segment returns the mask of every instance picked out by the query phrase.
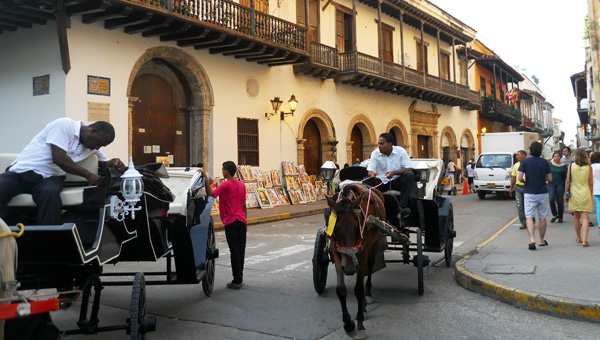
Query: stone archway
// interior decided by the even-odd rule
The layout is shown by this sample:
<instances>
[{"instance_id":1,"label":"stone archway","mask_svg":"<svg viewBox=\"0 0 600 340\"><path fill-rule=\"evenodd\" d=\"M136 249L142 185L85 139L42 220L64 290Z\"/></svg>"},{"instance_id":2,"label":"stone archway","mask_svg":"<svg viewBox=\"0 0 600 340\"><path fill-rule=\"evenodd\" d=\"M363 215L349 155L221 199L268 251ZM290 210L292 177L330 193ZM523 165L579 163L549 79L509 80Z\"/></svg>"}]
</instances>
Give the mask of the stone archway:
<instances>
[{"instance_id":1,"label":"stone archway","mask_svg":"<svg viewBox=\"0 0 600 340\"><path fill-rule=\"evenodd\" d=\"M452 128L448 126L446 126L441 133L439 149L441 154L443 155L443 149L448 146L449 150L449 159L455 162L457 158L460 158L460 155L458 153L458 149L456 136Z\"/></svg>"},{"instance_id":2,"label":"stone archway","mask_svg":"<svg viewBox=\"0 0 600 340\"><path fill-rule=\"evenodd\" d=\"M419 143L420 136L426 146L430 151L430 155L425 156L431 158L438 158L438 148L435 147L438 135L437 126L437 122L441 114L437 111L437 107L435 105L431 105L432 111L421 110L417 109L417 102L415 99L409 107L410 122L411 130L411 146L412 146L410 155L416 158L420 157ZM421 147L425 147L425 145L421 145Z\"/></svg>"},{"instance_id":3,"label":"stone archway","mask_svg":"<svg viewBox=\"0 0 600 340\"><path fill-rule=\"evenodd\" d=\"M309 109L303 116L299 124L297 139L298 149L298 164L305 164L304 153L304 144L306 141L303 137L306 124L311 120L317 125L321 139L321 153L323 162L327 160L330 160L337 164L337 146L338 142L336 139L336 135L332 120L326 113L318 109Z\"/></svg>"},{"instance_id":4,"label":"stone archway","mask_svg":"<svg viewBox=\"0 0 600 340\"><path fill-rule=\"evenodd\" d=\"M206 168L208 165L208 151L210 134L209 129L210 115L214 106L214 93L208 75L197 59L177 48L164 46L148 48L138 59L132 68L127 86L127 95L129 99L129 108L128 112L129 120L129 155L132 155L132 111L133 105L137 99L131 96L131 91L133 83L143 65L154 59L161 59L170 63L184 78L190 90L189 99L186 107L181 109L187 111L190 116L190 123L192 132L191 137L191 163L203 162Z\"/></svg>"},{"instance_id":5,"label":"stone archway","mask_svg":"<svg viewBox=\"0 0 600 340\"><path fill-rule=\"evenodd\" d=\"M461 135L460 143L461 155L463 165L466 165L470 159L474 159L475 155L475 140L471 130L465 129Z\"/></svg>"},{"instance_id":6,"label":"stone archway","mask_svg":"<svg viewBox=\"0 0 600 340\"><path fill-rule=\"evenodd\" d=\"M396 119L390 122L386 128L386 132L391 133L389 132L394 132L395 137L397 138L397 145L402 147L407 150L410 150L409 137L408 133L403 123ZM401 136L401 140L396 137Z\"/></svg>"},{"instance_id":7,"label":"stone archway","mask_svg":"<svg viewBox=\"0 0 600 340\"><path fill-rule=\"evenodd\" d=\"M366 116L359 114L353 118L350 122L348 126L347 139L346 146L347 144L347 156L346 161L351 165L354 161L352 158L352 147L353 143L352 139L352 131L355 126L359 129L362 135L363 140L364 156L365 159L370 157L370 153L377 147L377 135L375 131L374 127L370 120Z\"/></svg>"}]
</instances>

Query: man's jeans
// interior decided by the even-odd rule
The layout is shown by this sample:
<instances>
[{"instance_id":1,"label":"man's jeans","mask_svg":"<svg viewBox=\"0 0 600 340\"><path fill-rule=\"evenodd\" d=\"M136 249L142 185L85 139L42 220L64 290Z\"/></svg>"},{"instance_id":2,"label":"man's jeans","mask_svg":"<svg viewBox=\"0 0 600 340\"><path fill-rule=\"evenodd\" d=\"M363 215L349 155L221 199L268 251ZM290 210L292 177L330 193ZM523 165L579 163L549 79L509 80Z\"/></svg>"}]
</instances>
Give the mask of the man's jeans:
<instances>
[{"instance_id":1,"label":"man's jeans","mask_svg":"<svg viewBox=\"0 0 600 340\"><path fill-rule=\"evenodd\" d=\"M515 185L514 188L515 195L519 218L520 222L522 225L526 225L526 218L524 210L524 188L523 186Z\"/></svg>"},{"instance_id":2,"label":"man's jeans","mask_svg":"<svg viewBox=\"0 0 600 340\"><path fill-rule=\"evenodd\" d=\"M550 183L548 187L549 193L549 197L551 212L553 217L557 217L562 220L563 219L564 203L564 198L565 184L557 185Z\"/></svg>"}]
</instances>

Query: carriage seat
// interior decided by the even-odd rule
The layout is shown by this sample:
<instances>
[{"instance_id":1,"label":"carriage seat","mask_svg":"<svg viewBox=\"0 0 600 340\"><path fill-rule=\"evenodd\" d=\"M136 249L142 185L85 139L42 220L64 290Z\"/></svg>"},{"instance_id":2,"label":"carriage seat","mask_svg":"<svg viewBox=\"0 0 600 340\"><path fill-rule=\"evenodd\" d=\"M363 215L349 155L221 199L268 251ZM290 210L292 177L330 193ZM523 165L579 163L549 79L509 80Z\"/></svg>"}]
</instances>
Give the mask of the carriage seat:
<instances>
[{"instance_id":1,"label":"carriage seat","mask_svg":"<svg viewBox=\"0 0 600 340\"><path fill-rule=\"evenodd\" d=\"M75 206L83 204L84 200L84 190L90 187L94 187L83 177L70 174L67 174L65 180L65 187L60 195L63 206ZM14 197L8 204L9 207L36 207L31 194L21 194ZM87 158L77 163L79 165L91 172L96 173L98 172L98 159L96 155L92 155ZM2 172L16 160L18 154L0 154L0 171Z\"/></svg>"}]
</instances>

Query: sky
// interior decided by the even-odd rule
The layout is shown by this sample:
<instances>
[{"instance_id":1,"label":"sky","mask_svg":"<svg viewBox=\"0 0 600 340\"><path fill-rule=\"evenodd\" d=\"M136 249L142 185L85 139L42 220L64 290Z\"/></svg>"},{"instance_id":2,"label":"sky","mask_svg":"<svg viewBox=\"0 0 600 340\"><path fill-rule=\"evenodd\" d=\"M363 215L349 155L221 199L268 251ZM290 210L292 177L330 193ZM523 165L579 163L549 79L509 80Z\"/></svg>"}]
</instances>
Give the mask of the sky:
<instances>
[{"instance_id":1,"label":"sky","mask_svg":"<svg viewBox=\"0 0 600 340\"><path fill-rule=\"evenodd\" d=\"M522 72L529 76L534 75L540 80L538 85L550 103L554 105L554 118L562 119L561 130L565 132L565 144L575 139L576 125L579 121L576 108L576 101L570 79L570 75L583 71L585 67L585 42L583 38L587 13L587 0L557 1L529 0L505 0L501 1L483 0L428 0L476 31L476 38L502 58L508 65L520 67Z\"/></svg>"}]
</instances>

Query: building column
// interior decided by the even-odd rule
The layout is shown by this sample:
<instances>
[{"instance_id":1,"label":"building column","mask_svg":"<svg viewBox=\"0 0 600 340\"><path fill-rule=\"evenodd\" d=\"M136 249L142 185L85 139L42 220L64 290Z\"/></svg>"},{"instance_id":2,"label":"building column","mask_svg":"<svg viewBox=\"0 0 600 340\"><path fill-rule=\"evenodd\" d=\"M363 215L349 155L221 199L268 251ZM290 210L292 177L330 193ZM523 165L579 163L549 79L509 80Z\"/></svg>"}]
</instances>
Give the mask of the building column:
<instances>
[{"instance_id":1,"label":"building column","mask_svg":"<svg viewBox=\"0 0 600 340\"><path fill-rule=\"evenodd\" d=\"M190 114L191 128L191 158L190 160L192 164L200 162L204 164L205 168L209 168L209 158L208 160L210 134L209 130L210 116L212 108L208 108L199 106L194 106L186 108Z\"/></svg>"},{"instance_id":2,"label":"building column","mask_svg":"<svg viewBox=\"0 0 600 340\"><path fill-rule=\"evenodd\" d=\"M297 165L305 164L304 163L304 153L305 149L304 145L306 141L306 139L296 139L297 145Z\"/></svg>"},{"instance_id":3,"label":"building column","mask_svg":"<svg viewBox=\"0 0 600 340\"><path fill-rule=\"evenodd\" d=\"M132 112L134 105L134 103L138 101L140 99L137 97L128 97L128 158L132 157L133 151L132 143L133 127L132 116Z\"/></svg>"}]
</instances>

